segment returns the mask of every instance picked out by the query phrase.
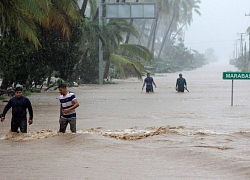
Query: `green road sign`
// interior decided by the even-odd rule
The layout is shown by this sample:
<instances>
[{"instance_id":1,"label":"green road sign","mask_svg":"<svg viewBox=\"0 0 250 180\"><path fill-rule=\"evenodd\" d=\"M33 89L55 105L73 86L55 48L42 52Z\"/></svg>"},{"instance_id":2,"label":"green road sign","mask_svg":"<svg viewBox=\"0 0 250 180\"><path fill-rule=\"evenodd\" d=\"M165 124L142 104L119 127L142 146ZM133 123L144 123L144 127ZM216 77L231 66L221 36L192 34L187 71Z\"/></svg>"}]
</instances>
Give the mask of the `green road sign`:
<instances>
[{"instance_id":1,"label":"green road sign","mask_svg":"<svg viewBox=\"0 0 250 180\"><path fill-rule=\"evenodd\" d=\"M223 72L223 79L226 80L250 80L250 72Z\"/></svg>"}]
</instances>

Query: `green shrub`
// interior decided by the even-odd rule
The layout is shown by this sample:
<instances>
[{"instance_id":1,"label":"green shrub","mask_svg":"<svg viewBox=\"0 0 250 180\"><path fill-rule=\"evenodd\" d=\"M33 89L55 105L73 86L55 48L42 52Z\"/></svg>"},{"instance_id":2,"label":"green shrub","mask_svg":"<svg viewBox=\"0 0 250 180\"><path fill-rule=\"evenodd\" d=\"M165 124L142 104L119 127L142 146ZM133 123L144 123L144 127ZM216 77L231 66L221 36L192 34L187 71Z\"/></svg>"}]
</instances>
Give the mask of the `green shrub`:
<instances>
[{"instance_id":1,"label":"green shrub","mask_svg":"<svg viewBox=\"0 0 250 180\"><path fill-rule=\"evenodd\" d=\"M27 90L24 90L23 92L23 96L27 96L31 95L31 92Z\"/></svg>"},{"instance_id":2,"label":"green shrub","mask_svg":"<svg viewBox=\"0 0 250 180\"><path fill-rule=\"evenodd\" d=\"M5 98L2 94L0 97L0 100L4 100Z\"/></svg>"}]
</instances>

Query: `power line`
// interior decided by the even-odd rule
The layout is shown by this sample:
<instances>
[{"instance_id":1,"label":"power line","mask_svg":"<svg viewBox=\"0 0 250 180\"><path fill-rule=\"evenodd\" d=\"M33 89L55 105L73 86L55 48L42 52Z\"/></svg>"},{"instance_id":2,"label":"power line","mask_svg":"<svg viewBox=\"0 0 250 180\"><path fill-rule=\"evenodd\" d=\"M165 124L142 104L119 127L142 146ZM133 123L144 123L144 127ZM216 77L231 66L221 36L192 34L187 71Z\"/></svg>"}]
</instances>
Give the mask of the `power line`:
<instances>
[{"instance_id":1,"label":"power line","mask_svg":"<svg viewBox=\"0 0 250 180\"><path fill-rule=\"evenodd\" d=\"M198 42L194 42L186 43L185 41L185 44L196 44L209 43L217 43L228 42L232 42L235 40L221 40L219 41L212 41Z\"/></svg>"}]
</instances>

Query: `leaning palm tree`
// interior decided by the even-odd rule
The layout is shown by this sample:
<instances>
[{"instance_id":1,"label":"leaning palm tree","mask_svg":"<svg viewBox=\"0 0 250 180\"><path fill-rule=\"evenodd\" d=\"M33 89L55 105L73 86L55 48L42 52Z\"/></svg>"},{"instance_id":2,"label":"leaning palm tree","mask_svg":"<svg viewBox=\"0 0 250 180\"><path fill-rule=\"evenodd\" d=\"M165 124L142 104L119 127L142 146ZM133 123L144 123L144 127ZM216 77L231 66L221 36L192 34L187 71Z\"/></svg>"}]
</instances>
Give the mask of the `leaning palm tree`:
<instances>
[{"instance_id":1,"label":"leaning palm tree","mask_svg":"<svg viewBox=\"0 0 250 180\"><path fill-rule=\"evenodd\" d=\"M172 33L171 31L178 31L178 26L181 25L181 29L186 25L191 23L192 19L192 13L193 11L200 15L198 3L200 3L200 0L169 0L167 4L166 5L173 8L170 9L168 8L167 16L171 19L170 20L167 25L166 27L167 27L159 50L158 57L159 59L161 55L164 47L166 43L168 38L170 37Z\"/></svg>"},{"instance_id":2,"label":"leaning palm tree","mask_svg":"<svg viewBox=\"0 0 250 180\"><path fill-rule=\"evenodd\" d=\"M143 63L148 62L150 62L153 58L153 53L147 48L143 46L139 45L132 44L128 44L124 43L125 44L120 44L117 50L118 51L116 51L110 55L109 61L115 66L119 69L119 71L121 78L125 78L126 77L124 69L129 69L136 73L139 79L143 78L142 77L142 74L144 70L144 66Z\"/></svg>"}]
</instances>

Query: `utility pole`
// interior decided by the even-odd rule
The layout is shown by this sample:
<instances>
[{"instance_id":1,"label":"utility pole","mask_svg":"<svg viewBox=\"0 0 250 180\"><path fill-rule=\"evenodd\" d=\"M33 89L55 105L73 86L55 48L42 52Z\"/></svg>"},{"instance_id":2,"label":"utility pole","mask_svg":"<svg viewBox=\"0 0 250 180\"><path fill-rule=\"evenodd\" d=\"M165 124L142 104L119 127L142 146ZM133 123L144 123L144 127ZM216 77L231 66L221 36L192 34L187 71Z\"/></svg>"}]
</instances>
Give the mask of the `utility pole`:
<instances>
[{"instance_id":1,"label":"utility pole","mask_svg":"<svg viewBox=\"0 0 250 180\"><path fill-rule=\"evenodd\" d=\"M233 59L235 59L235 45L234 43L233 48L234 48L233 53Z\"/></svg>"},{"instance_id":2,"label":"utility pole","mask_svg":"<svg viewBox=\"0 0 250 180\"><path fill-rule=\"evenodd\" d=\"M236 34L241 36L240 41L241 39L240 47L241 51L241 55L243 59L243 36L242 38L243 34L246 34L244 33L238 33Z\"/></svg>"},{"instance_id":3,"label":"utility pole","mask_svg":"<svg viewBox=\"0 0 250 180\"><path fill-rule=\"evenodd\" d=\"M103 85L103 48L101 39L99 37L99 84L102 85ZM103 26L102 28L103 24L103 4L102 0L100 0L99 3L99 15L98 13L99 19L99 27L102 33Z\"/></svg>"},{"instance_id":4,"label":"utility pole","mask_svg":"<svg viewBox=\"0 0 250 180\"><path fill-rule=\"evenodd\" d=\"M235 59L237 59L237 40L235 44L234 43L235 47Z\"/></svg>"},{"instance_id":5,"label":"utility pole","mask_svg":"<svg viewBox=\"0 0 250 180\"><path fill-rule=\"evenodd\" d=\"M235 56L236 55L235 59L238 59L239 55L238 48L238 41L242 39L238 39L236 40L235 41L235 54L236 52Z\"/></svg>"},{"instance_id":6,"label":"utility pole","mask_svg":"<svg viewBox=\"0 0 250 180\"><path fill-rule=\"evenodd\" d=\"M250 31L248 35L249 37L249 50L248 54L249 52L248 57L248 62L249 60L248 65L248 70L250 70ZM248 15L245 13L245 16L250 16L250 12Z\"/></svg>"},{"instance_id":7,"label":"utility pole","mask_svg":"<svg viewBox=\"0 0 250 180\"><path fill-rule=\"evenodd\" d=\"M249 62L248 64L247 59L246 53L247 55L246 50L246 43L245 41L244 52L245 52L244 55L244 61L246 65L244 68L245 70L249 70L248 69ZM247 66L247 67L246 68L246 66Z\"/></svg>"},{"instance_id":8,"label":"utility pole","mask_svg":"<svg viewBox=\"0 0 250 180\"><path fill-rule=\"evenodd\" d=\"M248 54L249 52L248 56L249 65L250 67L250 31L248 35L249 37L249 51Z\"/></svg>"},{"instance_id":9,"label":"utility pole","mask_svg":"<svg viewBox=\"0 0 250 180\"><path fill-rule=\"evenodd\" d=\"M236 47L235 45L236 51L236 59L238 59L238 52L237 39L236 41L236 45L235 43Z\"/></svg>"}]
</instances>

